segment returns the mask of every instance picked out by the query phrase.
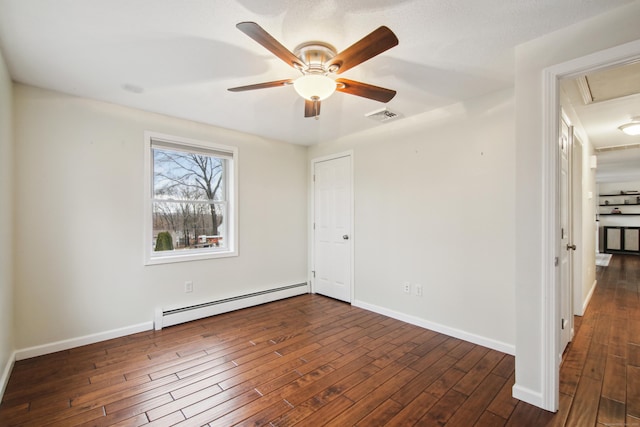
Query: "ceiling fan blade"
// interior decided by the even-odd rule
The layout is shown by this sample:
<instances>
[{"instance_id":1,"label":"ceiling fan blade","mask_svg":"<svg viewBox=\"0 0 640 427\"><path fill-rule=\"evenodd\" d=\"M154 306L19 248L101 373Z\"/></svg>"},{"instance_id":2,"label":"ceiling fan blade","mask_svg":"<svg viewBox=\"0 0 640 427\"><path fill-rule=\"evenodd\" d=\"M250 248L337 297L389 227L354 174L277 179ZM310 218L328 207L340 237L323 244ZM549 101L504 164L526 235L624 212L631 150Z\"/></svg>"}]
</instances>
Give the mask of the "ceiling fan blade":
<instances>
[{"instance_id":1,"label":"ceiling fan blade","mask_svg":"<svg viewBox=\"0 0 640 427\"><path fill-rule=\"evenodd\" d=\"M337 84L336 90L342 92L358 96L375 100L384 103L388 102L396 95L396 91L368 84L343 78L336 79Z\"/></svg>"},{"instance_id":2,"label":"ceiling fan blade","mask_svg":"<svg viewBox=\"0 0 640 427\"><path fill-rule=\"evenodd\" d=\"M320 101L316 101L306 100L305 98L305 116L306 118L311 117L313 117L317 119L320 113Z\"/></svg>"},{"instance_id":3,"label":"ceiling fan blade","mask_svg":"<svg viewBox=\"0 0 640 427\"><path fill-rule=\"evenodd\" d=\"M336 65L340 68L335 72L339 74L389 49L400 43L394 33L387 26L382 26L341 52L329 61L327 65L330 69L332 65Z\"/></svg>"},{"instance_id":4,"label":"ceiling fan blade","mask_svg":"<svg viewBox=\"0 0 640 427\"><path fill-rule=\"evenodd\" d=\"M238 92L251 90L268 88L275 87L284 86L293 83L293 79L286 79L282 80L274 81L262 83L230 88L227 90L234 92Z\"/></svg>"},{"instance_id":5,"label":"ceiling fan blade","mask_svg":"<svg viewBox=\"0 0 640 427\"><path fill-rule=\"evenodd\" d=\"M237 28L250 37L289 65L295 68L301 68L305 65L297 57L255 22L241 22L236 25Z\"/></svg>"}]
</instances>

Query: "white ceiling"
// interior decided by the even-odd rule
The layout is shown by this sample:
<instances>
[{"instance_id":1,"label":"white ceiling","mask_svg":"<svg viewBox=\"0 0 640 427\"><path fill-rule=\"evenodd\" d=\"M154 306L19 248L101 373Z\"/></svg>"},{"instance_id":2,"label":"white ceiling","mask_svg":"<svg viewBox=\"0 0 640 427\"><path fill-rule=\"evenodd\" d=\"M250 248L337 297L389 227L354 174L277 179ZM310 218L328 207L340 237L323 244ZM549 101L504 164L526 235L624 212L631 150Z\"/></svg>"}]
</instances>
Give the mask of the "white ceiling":
<instances>
[{"instance_id":1,"label":"white ceiling","mask_svg":"<svg viewBox=\"0 0 640 427\"><path fill-rule=\"evenodd\" d=\"M400 40L399 45L340 76L396 90L398 95L385 106L405 118L513 85L514 46L635 0L394 0L313 0L0 0L0 46L14 80L22 83L228 128L287 142L310 145L381 125L363 116L386 105L340 92L323 102L320 120L303 118L303 102L290 86L237 93L225 90L230 87L296 77L298 73L234 27L236 22L255 21L291 51L301 42L318 40L330 43L341 51L383 24L392 29Z\"/></svg>"}]
</instances>

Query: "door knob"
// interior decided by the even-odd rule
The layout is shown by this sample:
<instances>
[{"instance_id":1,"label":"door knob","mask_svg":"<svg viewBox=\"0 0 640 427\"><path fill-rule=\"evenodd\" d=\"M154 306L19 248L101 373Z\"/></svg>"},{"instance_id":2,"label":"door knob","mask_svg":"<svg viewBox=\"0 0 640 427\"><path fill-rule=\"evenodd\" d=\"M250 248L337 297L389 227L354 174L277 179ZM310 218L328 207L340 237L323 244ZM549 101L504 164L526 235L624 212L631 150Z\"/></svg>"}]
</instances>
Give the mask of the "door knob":
<instances>
[{"instance_id":1,"label":"door knob","mask_svg":"<svg viewBox=\"0 0 640 427\"><path fill-rule=\"evenodd\" d=\"M346 235L344 235L341 237L345 240L348 240L349 238L349 236L345 234Z\"/></svg>"},{"instance_id":2,"label":"door knob","mask_svg":"<svg viewBox=\"0 0 640 427\"><path fill-rule=\"evenodd\" d=\"M573 250L575 251L576 250L576 246L574 243L573 245L567 244L567 247L566 245L567 250Z\"/></svg>"}]
</instances>

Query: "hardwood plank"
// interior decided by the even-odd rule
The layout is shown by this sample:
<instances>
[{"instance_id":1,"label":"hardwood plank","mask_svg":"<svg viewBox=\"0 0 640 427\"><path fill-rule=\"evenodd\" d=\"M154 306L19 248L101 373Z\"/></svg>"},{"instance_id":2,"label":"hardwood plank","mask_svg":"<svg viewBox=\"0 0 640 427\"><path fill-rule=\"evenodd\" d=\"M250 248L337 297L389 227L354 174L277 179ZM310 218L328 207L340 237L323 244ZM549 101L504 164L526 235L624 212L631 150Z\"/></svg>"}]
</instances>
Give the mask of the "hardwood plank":
<instances>
[{"instance_id":1,"label":"hardwood plank","mask_svg":"<svg viewBox=\"0 0 640 427\"><path fill-rule=\"evenodd\" d=\"M566 425L567 418L573 401L573 396L566 395L561 393L559 397L559 410L548 423L545 427L561 427Z\"/></svg>"},{"instance_id":2,"label":"hardwood plank","mask_svg":"<svg viewBox=\"0 0 640 427\"><path fill-rule=\"evenodd\" d=\"M626 408L625 404L605 397L601 397L598 410L597 421L599 423L607 426L624 425L626 416Z\"/></svg>"},{"instance_id":3,"label":"hardwood plank","mask_svg":"<svg viewBox=\"0 0 640 427\"><path fill-rule=\"evenodd\" d=\"M449 420L463 404L467 397L461 393L457 392L454 390L450 390L434 405L428 411L414 426L423 426L427 427L441 425L445 425Z\"/></svg>"},{"instance_id":4,"label":"hardwood plank","mask_svg":"<svg viewBox=\"0 0 640 427\"><path fill-rule=\"evenodd\" d=\"M275 427L288 427L297 424L303 426L307 425L312 426L326 425L326 423L330 422L337 416L352 406L354 402L343 396L339 396L325 405L320 406L317 410L303 405L294 407L294 409L271 421L271 424Z\"/></svg>"},{"instance_id":5,"label":"hardwood plank","mask_svg":"<svg viewBox=\"0 0 640 427\"><path fill-rule=\"evenodd\" d=\"M438 400L435 396L429 393L423 392L407 404L402 407L402 409L387 422L387 426L392 427L401 427L413 425L419 421Z\"/></svg>"},{"instance_id":6,"label":"hardwood plank","mask_svg":"<svg viewBox=\"0 0 640 427\"><path fill-rule=\"evenodd\" d=\"M181 410L189 406L207 399L209 404L214 405L214 402L223 402L227 396L215 400L214 397L222 392L222 390L217 384L212 386L198 391L176 400L172 400L166 404L150 409L146 411L148 417L150 422L168 415L173 412Z\"/></svg>"},{"instance_id":7,"label":"hardwood plank","mask_svg":"<svg viewBox=\"0 0 640 427\"><path fill-rule=\"evenodd\" d=\"M374 409L368 412L368 414L359 421L356 425L361 427L378 426L384 426L388 425L388 421L396 415L403 407L393 400L387 399Z\"/></svg>"},{"instance_id":8,"label":"hardwood plank","mask_svg":"<svg viewBox=\"0 0 640 427\"><path fill-rule=\"evenodd\" d=\"M627 369L627 397L626 401L627 405L627 414L633 417L640 418L640 367L628 366Z\"/></svg>"},{"instance_id":9,"label":"hardwood plank","mask_svg":"<svg viewBox=\"0 0 640 427\"><path fill-rule=\"evenodd\" d=\"M461 406L449 420L447 426L458 426L462 427L474 424L485 411L488 406L502 388L506 380L502 377L494 374L490 374L478 385L478 391L470 395ZM453 390L460 391L454 387ZM465 377L460 381L465 381Z\"/></svg>"},{"instance_id":10,"label":"hardwood plank","mask_svg":"<svg viewBox=\"0 0 640 427\"><path fill-rule=\"evenodd\" d=\"M621 402L626 402L626 388L627 376L626 363L625 359L615 356L610 354L607 359L601 394L604 397Z\"/></svg>"},{"instance_id":11,"label":"hardwood plank","mask_svg":"<svg viewBox=\"0 0 640 427\"><path fill-rule=\"evenodd\" d=\"M472 350L465 355L456 365L456 369L457 368L465 372L467 372L473 368L485 355L485 354L489 352L489 349L484 347L479 346L475 346Z\"/></svg>"},{"instance_id":12,"label":"hardwood plank","mask_svg":"<svg viewBox=\"0 0 640 427\"><path fill-rule=\"evenodd\" d=\"M456 359L446 356L436 362L429 368L421 372L413 379L406 384L399 390L391 396L391 399L403 405L407 404L413 400L418 396L429 386L439 378L456 362ZM455 371L460 373L460 375L463 375L462 371Z\"/></svg>"},{"instance_id":13,"label":"hardwood plank","mask_svg":"<svg viewBox=\"0 0 640 427\"><path fill-rule=\"evenodd\" d=\"M505 355L502 359L498 364L492 371L493 374L499 375L505 378L508 378L512 376L515 370L515 357L510 355Z\"/></svg>"},{"instance_id":14,"label":"hardwood plank","mask_svg":"<svg viewBox=\"0 0 640 427\"><path fill-rule=\"evenodd\" d=\"M518 402L518 400L512 397L512 388L515 382L515 375L513 372L504 384L502 388L488 406L486 410L490 411L504 419L508 420Z\"/></svg>"},{"instance_id":15,"label":"hardwood plank","mask_svg":"<svg viewBox=\"0 0 640 427\"><path fill-rule=\"evenodd\" d=\"M640 417L634 417L630 415L627 415L626 420L626 426L636 426L640 425Z\"/></svg>"},{"instance_id":16,"label":"hardwood plank","mask_svg":"<svg viewBox=\"0 0 640 427\"><path fill-rule=\"evenodd\" d=\"M505 355L494 350L489 350L467 373L454 387L453 389L466 395L470 396L474 391L483 381L503 358Z\"/></svg>"},{"instance_id":17,"label":"hardwood plank","mask_svg":"<svg viewBox=\"0 0 640 427\"><path fill-rule=\"evenodd\" d=\"M624 358L628 357L626 353L628 341L628 319L626 313L623 315L615 316L612 320L609 337L608 354Z\"/></svg>"},{"instance_id":18,"label":"hardwood plank","mask_svg":"<svg viewBox=\"0 0 640 427\"><path fill-rule=\"evenodd\" d=\"M144 415L145 424L149 421L146 412L152 409L171 403L173 400L168 392L167 393L144 401L138 400L132 401L126 400L120 401L105 407L105 412L106 416L98 422L93 423L97 426L107 426L124 422L129 419L134 423L143 418L139 415Z\"/></svg>"},{"instance_id":19,"label":"hardwood plank","mask_svg":"<svg viewBox=\"0 0 640 427\"><path fill-rule=\"evenodd\" d=\"M405 368L398 372L391 378L358 399L355 404L342 412L336 417L330 421L327 425L339 426L356 425L382 404L388 397L391 394L403 386L406 382L415 377L418 373L409 368ZM388 402L393 405L399 410L400 406L395 402ZM397 412L386 414L389 418L397 413ZM344 397L348 397L349 390Z\"/></svg>"},{"instance_id":20,"label":"hardwood plank","mask_svg":"<svg viewBox=\"0 0 640 427\"><path fill-rule=\"evenodd\" d=\"M571 408L567 421L567 425L583 426L591 425L595 425L597 416L598 405L600 400L601 386L601 381L585 375L581 379L574 398L574 402Z\"/></svg>"},{"instance_id":21,"label":"hardwood plank","mask_svg":"<svg viewBox=\"0 0 640 427\"><path fill-rule=\"evenodd\" d=\"M501 427L505 425L507 421L506 419L502 418L490 411L485 411L474 425L474 427Z\"/></svg>"},{"instance_id":22,"label":"hardwood plank","mask_svg":"<svg viewBox=\"0 0 640 427\"><path fill-rule=\"evenodd\" d=\"M607 356L607 347L605 344L601 344L594 341L591 344L583 370L582 375L601 381L603 379Z\"/></svg>"},{"instance_id":23,"label":"hardwood plank","mask_svg":"<svg viewBox=\"0 0 640 427\"><path fill-rule=\"evenodd\" d=\"M640 367L640 345L631 343L628 343L627 359L627 363L631 366Z\"/></svg>"},{"instance_id":24,"label":"hardwood plank","mask_svg":"<svg viewBox=\"0 0 640 427\"><path fill-rule=\"evenodd\" d=\"M519 402L513 412L506 425L508 427L537 426L545 426L549 425L557 414L553 414L530 405L523 402ZM567 424L568 426L584 426L581 424Z\"/></svg>"}]
</instances>

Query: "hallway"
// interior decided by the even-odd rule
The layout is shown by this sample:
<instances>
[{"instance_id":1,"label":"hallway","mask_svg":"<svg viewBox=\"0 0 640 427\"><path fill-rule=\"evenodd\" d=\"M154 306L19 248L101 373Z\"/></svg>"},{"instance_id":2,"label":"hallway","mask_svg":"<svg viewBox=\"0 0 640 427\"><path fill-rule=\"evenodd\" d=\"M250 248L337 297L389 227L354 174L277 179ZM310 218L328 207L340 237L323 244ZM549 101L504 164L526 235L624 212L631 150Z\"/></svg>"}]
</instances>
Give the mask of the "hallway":
<instances>
[{"instance_id":1,"label":"hallway","mask_svg":"<svg viewBox=\"0 0 640 427\"><path fill-rule=\"evenodd\" d=\"M597 274L598 284L584 316L575 318L576 333L566 352L560 375L560 411L550 421L548 425L567 426L640 426L640 257L631 255L614 255L608 267L598 267Z\"/></svg>"}]
</instances>

